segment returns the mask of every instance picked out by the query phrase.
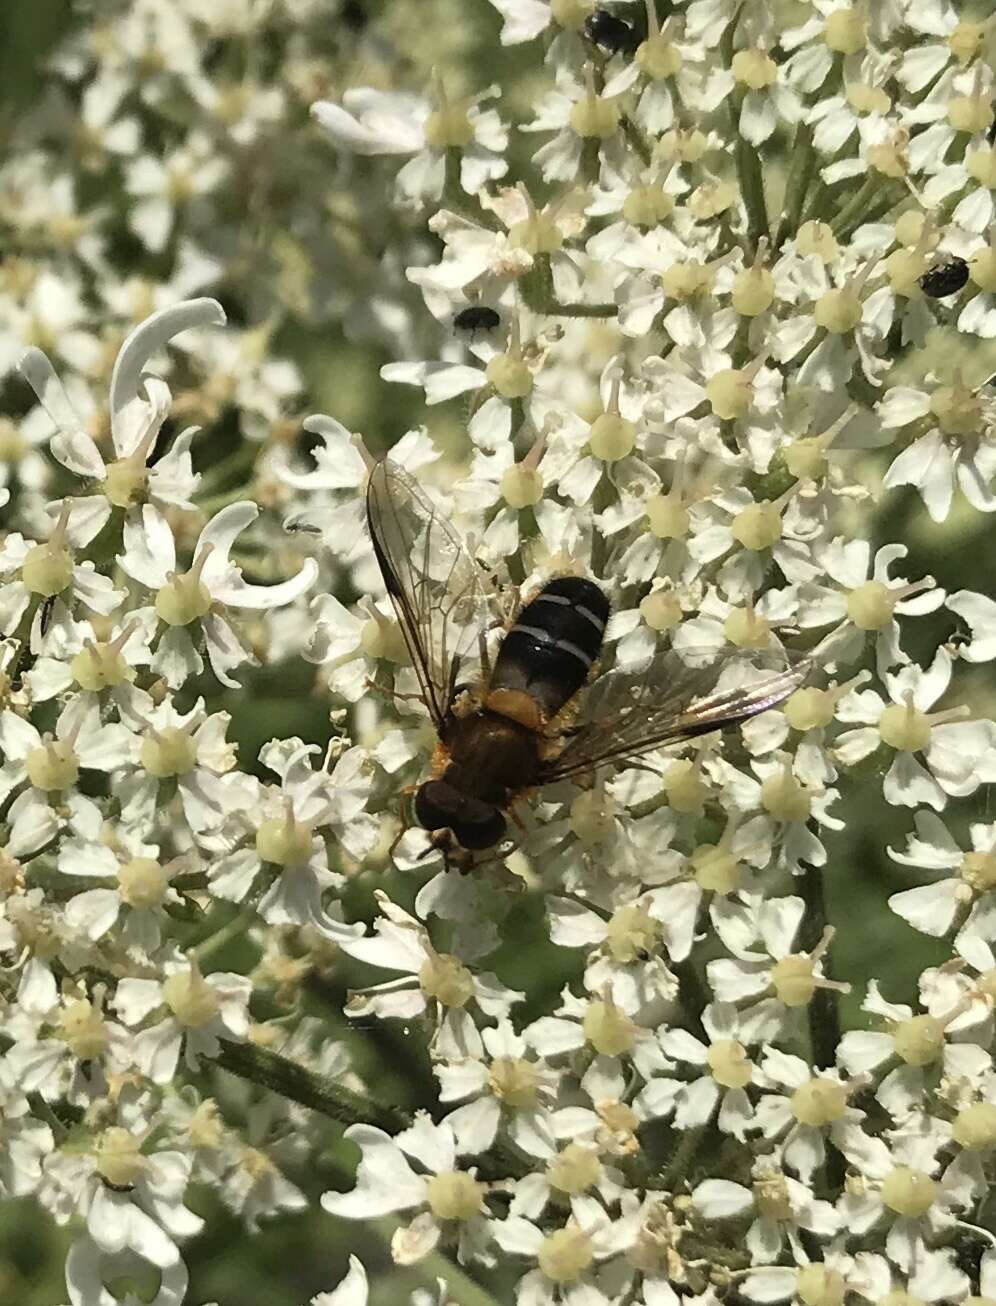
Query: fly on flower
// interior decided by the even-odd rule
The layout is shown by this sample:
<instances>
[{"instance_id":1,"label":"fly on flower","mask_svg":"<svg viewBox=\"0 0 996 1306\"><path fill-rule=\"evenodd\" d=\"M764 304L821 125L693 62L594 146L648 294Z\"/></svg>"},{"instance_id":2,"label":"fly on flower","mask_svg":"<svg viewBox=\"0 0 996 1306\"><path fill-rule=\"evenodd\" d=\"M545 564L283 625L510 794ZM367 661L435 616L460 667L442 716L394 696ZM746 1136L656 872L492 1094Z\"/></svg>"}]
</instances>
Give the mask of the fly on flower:
<instances>
[{"instance_id":1,"label":"fly on flower","mask_svg":"<svg viewBox=\"0 0 996 1306\"><path fill-rule=\"evenodd\" d=\"M366 512L375 553L438 738L431 778L416 788L414 815L450 863L469 869L475 852L493 848L505 839L515 804L539 788L563 780L584 781L601 766L622 767L649 750L741 723L783 701L804 679L806 667L754 652L660 654L637 670L597 670L611 605L600 584L573 575L551 578L506 620L476 560L411 478L387 459L370 472ZM489 652L488 635L504 626L496 657Z\"/></svg>"}]
</instances>

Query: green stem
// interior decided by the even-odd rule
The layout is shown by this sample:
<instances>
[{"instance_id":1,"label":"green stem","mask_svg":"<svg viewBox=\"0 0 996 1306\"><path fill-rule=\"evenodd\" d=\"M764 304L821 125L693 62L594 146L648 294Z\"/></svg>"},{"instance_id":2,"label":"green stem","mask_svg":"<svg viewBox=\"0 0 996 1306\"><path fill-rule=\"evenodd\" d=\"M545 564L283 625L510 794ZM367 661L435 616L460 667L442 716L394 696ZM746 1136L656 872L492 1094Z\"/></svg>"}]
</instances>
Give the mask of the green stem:
<instances>
[{"instance_id":1,"label":"green stem","mask_svg":"<svg viewBox=\"0 0 996 1306\"><path fill-rule=\"evenodd\" d=\"M621 119L622 130L627 139L636 151L642 162L645 166L649 166L652 160L652 151L648 143L636 125L627 115Z\"/></svg>"},{"instance_id":2,"label":"green stem","mask_svg":"<svg viewBox=\"0 0 996 1306\"><path fill-rule=\"evenodd\" d=\"M244 933L251 922L255 919L257 896L254 896L250 902L245 905L226 922L188 950L198 962L203 961L232 939Z\"/></svg>"},{"instance_id":3,"label":"green stem","mask_svg":"<svg viewBox=\"0 0 996 1306\"><path fill-rule=\"evenodd\" d=\"M832 230L838 238L847 235L850 224L864 216L885 180L881 173L873 170L858 189L837 213L831 223Z\"/></svg>"},{"instance_id":4,"label":"green stem","mask_svg":"<svg viewBox=\"0 0 996 1306\"><path fill-rule=\"evenodd\" d=\"M611 317L616 315L619 307L613 303L595 303L591 304L577 303L559 303L551 300L543 311L550 315L579 318L592 318Z\"/></svg>"},{"instance_id":5,"label":"green stem","mask_svg":"<svg viewBox=\"0 0 996 1306\"><path fill-rule=\"evenodd\" d=\"M735 149L736 164L742 192L748 216L748 230L755 247L762 237L768 236L769 224L758 151L738 134Z\"/></svg>"},{"instance_id":6,"label":"green stem","mask_svg":"<svg viewBox=\"0 0 996 1306\"><path fill-rule=\"evenodd\" d=\"M829 1069L835 1065L837 1047L841 1034L837 990L817 988L808 1007L808 1014L813 1061L816 1068ZM824 936L828 923L822 874L818 868L810 868L802 878L802 892L805 908L800 944L804 951L811 952L819 945ZM824 973L830 978L830 953L824 960Z\"/></svg>"},{"instance_id":7,"label":"green stem","mask_svg":"<svg viewBox=\"0 0 996 1306\"><path fill-rule=\"evenodd\" d=\"M346 1125L365 1124L394 1133L408 1126L411 1122L407 1115L392 1105L379 1103L366 1094L359 1095L326 1076L319 1075L280 1055L251 1043L226 1042L221 1042L219 1054L213 1059L221 1069L257 1084Z\"/></svg>"},{"instance_id":8,"label":"green stem","mask_svg":"<svg viewBox=\"0 0 996 1306\"><path fill-rule=\"evenodd\" d=\"M243 439L235 449L203 472L196 493L217 492L220 486L234 477L253 469L257 458L263 446Z\"/></svg>"},{"instance_id":9,"label":"green stem","mask_svg":"<svg viewBox=\"0 0 996 1306\"><path fill-rule=\"evenodd\" d=\"M815 169L816 156L813 144L812 130L806 122L800 122L797 128L793 145L784 203L784 214L776 236L776 247L780 247L787 237L797 232L802 212L810 187Z\"/></svg>"}]
</instances>

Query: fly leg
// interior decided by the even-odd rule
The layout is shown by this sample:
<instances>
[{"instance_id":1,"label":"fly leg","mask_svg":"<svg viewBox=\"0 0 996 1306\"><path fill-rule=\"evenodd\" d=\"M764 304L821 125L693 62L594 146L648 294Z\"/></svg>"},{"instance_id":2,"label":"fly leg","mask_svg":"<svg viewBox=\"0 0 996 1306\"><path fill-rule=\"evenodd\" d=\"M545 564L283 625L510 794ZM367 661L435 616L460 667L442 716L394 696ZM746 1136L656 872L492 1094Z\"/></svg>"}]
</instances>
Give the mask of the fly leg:
<instances>
[{"instance_id":1,"label":"fly leg","mask_svg":"<svg viewBox=\"0 0 996 1306\"><path fill-rule=\"evenodd\" d=\"M417 701L425 703L424 697L421 693L413 692L401 692L383 685L367 677L364 683L366 687L386 697L402 701Z\"/></svg>"}]
</instances>

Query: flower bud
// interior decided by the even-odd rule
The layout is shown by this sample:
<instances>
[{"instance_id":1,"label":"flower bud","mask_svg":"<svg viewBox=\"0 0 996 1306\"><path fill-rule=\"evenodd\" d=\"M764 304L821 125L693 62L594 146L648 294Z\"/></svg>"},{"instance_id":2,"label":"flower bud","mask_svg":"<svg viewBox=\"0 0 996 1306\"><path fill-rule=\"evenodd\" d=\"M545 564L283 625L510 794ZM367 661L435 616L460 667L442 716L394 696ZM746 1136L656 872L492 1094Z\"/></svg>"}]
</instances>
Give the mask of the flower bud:
<instances>
[{"instance_id":1,"label":"flower bud","mask_svg":"<svg viewBox=\"0 0 996 1306\"><path fill-rule=\"evenodd\" d=\"M682 608L676 592L662 587L652 591L641 600L639 608L642 619L649 628L659 632L671 630L682 622Z\"/></svg>"},{"instance_id":2,"label":"flower bud","mask_svg":"<svg viewBox=\"0 0 996 1306\"><path fill-rule=\"evenodd\" d=\"M735 540L750 551L761 551L771 547L782 538L782 518L778 507L775 503L765 502L752 504L737 514L731 524L731 532Z\"/></svg>"},{"instance_id":3,"label":"flower bud","mask_svg":"<svg viewBox=\"0 0 996 1306\"><path fill-rule=\"evenodd\" d=\"M675 811L689 813L701 811L709 794L709 787L695 763L685 758L671 764L663 774L662 783L670 806Z\"/></svg>"},{"instance_id":4,"label":"flower bud","mask_svg":"<svg viewBox=\"0 0 996 1306\"><path fill-rule=\"evenodd\" d=\"M764 808L775 820L786 823L807 821L811 814L812 796L793 775L790 766L786 765L763 782L761 790L761 801Z\"/></svg>"},{"instance_id":5,"label":"flower bud","mask_svg":"<svg viewBox=\"0 0 996 1306\"><path fill-rule=\"evenodd\" d=\"M729 847L722 842L718 845L708 843L697 846L689 857L689 865L696 881L703 890L710 891L725 896L736 891L740 886L743 868L735 859Z\"/></svg>"},{"instance_id":6,"label":"flower bud","mask_svg":"<svg viewBox=\"0 0 996 1306\"><path fill-rule=\"evenodd\" d=\"M29 549L22 564L21 577L26 588L32 593L47 598L60 594L69 586L73 578L74 566L72 556L60 541L51 540L46 543L36 545Z\"/></svg>"},{"instance_id":7,"label":"flower bud","mask_svg":"<svg viewBox=\"0 0 996 1306\"><path fill-rule=\"evenodd\" d=\"M296 821L290 808L285 816L263 820L257 831L255 841L256 850L262 861L285 867L302 865L308 861L311 855L314 834L310 826Z\"/></svg>"},{"instance_id":8,"label":"flower bud","mask_svg":"<svg viewBox=\"0 0 996 1306\"><path fill-rule=\"evenodd\" d=\"M608 923L607 946L614 959L621 963L629 963L649 953L657 944L660 934L660 924L646 908L637 903L626 905L616 909Z\"/></svg>"},{"instance_id":9,"label":"flower bud","mask_svg":"<svg viewBox=\"0 0 996 1306\"><path fill-rule=\"evenodd\" d=\"M453 954L431 954L423 964L419 973L419 983L425 997L437 1000L442 1006L458 1009L464 1007L474 996L473 975Z\"/></svg>"},{"instance_id":10,"label":"flower bud","mask_svg":"<svg viewBox=\"0 0 996 1306\"><path fill-rule=\"evenodd\" d=\"M846 1282L841 1272L822 1263L813 1263L799 1269L797 1273L797 1295L804 1306L843 1306L847 1288Z\"/></svg>"},{"instance_id":11,"label":"flower bud","mask_svg":"<svg viewBox=\"0 0 996 1306\"><path fill-rule=\"evenodd\" d=\"M810 219L800 227L796 237L796 242L799 252L804 255L815 255L825 264L831 264L839 257L839 247L831 227L825 223Z\"/></svg>"},{"instance_id":12,"label":"flower bud","mask_svg":"<svg viewBox=\"0 0 996 1306\"><path fill-rule=\"evenodd\" d=\"M184 729L168 727L160 732L155 732L143 741L140 753L141 764L149 774L161 779L187 774L195 768L197 761L197 743Z\"/></svg>"},{"instance_id":13,"label":"flower bud","mask_svg":"<svg viewBox=\"0 0 996 1306\"><path fill-rule=\"evenodd\" d=\"M646 510L650 531L660 539L682 539L687 535L690 528L690 518L688 510L679 496L673 492L666 494L657 493L646 499Z\"/></svg>"},{"instance_id":14,"label":"flower bud","mask_svg":"<svg viewBox=\"0 0 996 1306\"><path fill-rule=\"evenodd\" d=\"M636 425L615 412L603 412L592 424L589 437L589 443L592 453L595 457L607 462L613 462L628 456L636 445Z\"/></svg>"},{"instance_id":15,"label":"flower bud","mask_svg":"<svg viewBox=\"0 0 996 1306\"><path fill-rule=\"evenodd\" d=\"M480 1214L484 1206L485 1185L467 1173L460 1171L449 1171L434 1175L426 1182L426 1199L431 1211L438 1219L464 1221L472 1219Z\"/></svg>"},{"instance_id":16,"label":"flower bud","mask_svg":"<svg viewBox=\"0 0 996 1306\"><path fill-rule=\"evenodd\" d=\"M506 353L494 356L486 366L486 379L500 397L507 399L523 398L531 392L533 385L533 375L523 359L520 351L513 349Z\"/></svg>"},{"instance_id":17,"label":"flower bud","mask_svg":"<svg viewBox=\"0 0 996 1306\"><path fill-rule=\"evenodd\" d=\"M612 797L599 787L580 793L572 802L570 812L570 825L577 838L586 847L592 847L608 839L614 833L616 804Z\"/></svg>"},{"instance_id":18,"label":"flower bud","mask_svg":"<svg viewBox=\"0 0 996 1306\"><path fill-rule=\"evenodd\" d=\"M425 137L427 145L436 149L464 149L474 141L474 129L467 112L467 106L461 102L455 102L438 108L428 116L425 126Z\"/></svg>"},{"instance_id":19,"label":"flower bud","mask_svg":"<svg viewBox=\"0 0 996 1306\"><path fill-rule=\"evenodd\" d=\"M883 1203L898 1215L915 1218L922 1216L931 1208L937 1198L937 1184L926 1172L904 1166L900 1166L893 1169L883 1180L881 1191Z\"/></svg>"},{"instance_id":20,"label":"flower bud","mask_svg":"<svg viewBox=\"0 0 996 1306\"><path fill-rule=\"evenodd\" d=\"M952 1137L958 1145L968 1150L978 1151L987 1150L996 1146L996 1104L983 1101L969 1106L960 1110L952 1123Z\"/></svg>"},{"instance_id":21,"label":"flower bud","mask_svg":"<svg viewBox=\"0 0 996 1306\"><path fill-rule=\"evenodd\" d=\"M159 862L147 857L136 857L119 866L117 874L121 899L130 907L141 909L159 906L165 899L169 884L169 874Z\"/></svg>"},{"instance_id":22,"label":"flower bud","mask_svg":"<svg viewBox=\"0 0 996 1306\"><path fill-rule=\"evenodd\" d=\"M635 1043L637 1028L629 1016L609 998L591 1000L584 1015L582 1027L587 1042L601 1055L612 1057L623 1055L631 1051Z\"/></svg>"},{"instance_id":23,"label":"flower bud","mask_svg":"<svg viewBox=\"0 0 996 1306\"><path fill-rule=\"evenodd\" d=\"M821 1128L843 1118L847 1105L847 1091L845 1086L828 1078L817 1076L800 1085L791 1096L791 1111L800 1124Z\"/></svg>"},{"instance_id":24,"label":"flower bud","mask_svg":"<svg viewBox=\"0 0 996 1306\"><path fill-rule=\"evenodd\" d=\"M913 1017L898 1024L894 1031L895 1050L898 1056L909 1065L924 1066L936 1061L941 1057L944 1049L944 1026L939 1019L928 1014Z\"/></svg>"},{"instance_id":25,"label":"flower bud","mask_svg":"<svg viewBox=\"0 0 996 1306\"><path fill-rule=\"evenodd\" d=\"M488 1077L488 1086L492 1094L507 1106L518 1109L529 1108L535 1106L539 1085L539 1072L535 1064L518 1057L500 1056L492 1062Z\"/></svg>"},{"instance_id":26,"label":"flower bud","mask_svg":"<svg viewBox=\"0 0 996 1306\"><path fill-rule=\"evenodd\" d=\"M546 1175L551 1188L571 1196L578 1195L594 1187L602 1178L603 1168L597 1151L592 1147L577 1143L570 1143L551 1159L547 1166Z\"/></svg>"},{"instance_id":27,"label":"flower bud","mask_svg":"<svg viewBox=\"0 0 996 1306\"><path fill-rule=\"evenodd\" d=\"M904 704L893 704L883 710L878 722L878 730L882 742L899 751L912 753L925 750L929 746L931 735L931 726L927 715L918 709L911 702Z\"/></svg>"},{"instance_id":28,"label":"flower bud","mask_svg":"<svg viewBox=\"0 0 996 1306\"><path fill-rule=\"evenodd\" d=\"M516 462L504 472L500 485L500 494L511 509L518 510L536 505L542 498L544 491L544 480L538 469Z\"/></svg>"},{"instance_id":29,"label":"flower bud","mask_svg":"<svg viewBox=\"0 0 996 1306\"><path fill-rule=\"evenodd\" d=\"M780 959L772 968L771 977L772 987L778 1000L792 1009L808 1005L814 995L817 984L813 959L809 955L797 954Z\"/></svg>"},{"instance_id":30,"label":"flower bud","mask_svg":"<svg viewBox=\"0 0 996 1306\"><path fill-rule=\"evenodd\" d=\"M735 1039L721 1039L712 1043L707 1052L707 1061L712 1077L716 1083L725 1088L736 1089L743 1088L752 1081L754 1067L743 1045Z\"/></svg>"},{"instance_id":31,"label":"flower bud","mask_svg":"<svg viewBox=\"0 0 996 1306\"><path fill-rule=\"evenodd\" d=\"M961 880L971 887L974 892L983 893L996 889L996 851L972 851L964 855L960 868Z\"/></svg>"},{"instance_id":32,"label":"flower bud","mask_svg":"<svg viewBox=\"0 0 996 1306\"><path fill-rule=\"evenodd\" d=\"M555 1283L570 1283L579 1278L594 1262L594 1250L590 1236L572 1222L565 1227L546 1235L538 1251L538 1267L545 1277Z\"/></svg>"},{"instance_id":33,"label":"flower bud","mask_svg":"<svg viewBox=\"0 0 996 1306\"><path fill-rule=\"evenodd\" d=\"M732 62L732 72L738 84L750 90L763 90L775 84L778 77L778 67L774 60L762 49L743 49L734 54Z\"/></svg>"},{"instance_id":34,"label":"flower bud","mask_svg":"<svg viewBox=\"0 0 996 1306\"><path fill-rule=\"evenodd\" d=\"M55 739L44 743L30 751L25 759L25 767L29 781L36 789L46 792L56 792L71 789L77 782L79 775L79 759L71 742Z\"/></svg>"},{"instance_id":35,"label":"flower bud","mask_svg":"<svg viewBox=\"0 0 996 1306\"><path fill-rule=\"evenodd\" d=\"M845 55L853 55L864 49L867 41L867 20L861 9L856 7L844 7L829 14L824 27L824 40L830 51Z\"/></svg>"},{"instance_id":36,"label":"flower bud","mask_svg":"<svg viewBox=\"0 0 996 1306\"><path fill-rule=\"evenodd\" d=\"M888 586L878 580L868 580L850 592L847 602L847 613L849 618L858 629L867 631L878 630L892 621L898 597Z\"/></svg>"},{"instance_id":37,"label":"flower bud","mask_svg":"<svg viewBox=\"0 0 996 1306\"><path fill-rule=\"evenodd\" d=\"M635 60L641 71L651 80L661 80L676 76L682 68L683 59L680 51L665 33L657 32L649 36L637 49Z\"/></svg>"},{"instance_id":38,"label":"flower bud","mask_svg":"<svg viewBox=\"0 0 996 1306\"><path fill-rule=\"evenodd\" d=\"M103 1179L116 1188L128 1188L134 1185L145 1169L146 1159L141 1152L141 1141L126 1128L115 1126L105 1130L99 1137L94 1153L96 1169Z\"/></svg>"},{"instance_id":39,"label":"flower bud","mask_svg":"<svg viewBox=\"0 0 996 1306\"><path fill-rule=\"evenodd\" d=\"M176 972L165 979L162 985L163 999L180 1023L191 1028L200 1028L210 1023L217 1015L220 1008L220 999L214 988L204 979L196 965L192 965L190 969Z\"/></svg>"},{"instance_id":40,"label":"flower bud","mask_svg":"<svg viewBox=\"0 0 996 1306\"><path fill-rule=\"evenodd\" d=\"M752 607L740 608L733 607L724 621L724 635L728 642L739 648L761 649L769 647L771 640L771 626L769 621Z\"/></svg>"},{"instance_id":41,"label":"flower bud","mask_svg":"<svg viewBox=\"0 0 996 1306\"><path fill-rule=\"evenodd\" d=\"M623 203L622 216L634 226L649 229L659 224L672 214L675 207L675 199L658 183L633 187Z\"/></svg>"},{"instance_id":42,"label":"flower bud","mask_svg":"<svg viewBox=\"0 0 996 1306\"><path fill-rule=\"evenodd\" d=\"M110 1033L99 1009L93 1006L89 1000L81 999L69 1002L60 1014L57 1030L58 1037L65 1042L74 1056L83 1063L98 1059L107 1051L110 1040Z\"/></svg>"},{"instance_id":43,"label":"flower bud","mask_svg":"<svg viewBox=\"0 0 996 1306\"><path fill-rule=\"evenodd\" d=\"M119 647L112 643L100 642L94 643L88 642L84 649L74 656L70 664L70 671L75 681L83 691L94 692L134 681L136 671L128 664Z\"/></svg>"}]
</instances>

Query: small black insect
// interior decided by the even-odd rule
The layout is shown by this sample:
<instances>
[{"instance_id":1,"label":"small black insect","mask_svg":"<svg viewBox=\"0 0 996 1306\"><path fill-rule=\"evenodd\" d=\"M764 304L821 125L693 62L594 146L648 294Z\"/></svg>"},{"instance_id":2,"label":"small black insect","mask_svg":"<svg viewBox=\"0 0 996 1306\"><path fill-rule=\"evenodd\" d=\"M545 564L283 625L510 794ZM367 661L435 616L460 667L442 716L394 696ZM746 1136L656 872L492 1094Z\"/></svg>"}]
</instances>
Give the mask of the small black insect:
<instances>
[{"instance_id":1,"label":"small black insect","mask_svg":"<svg viewBox=\"0 0 996 1306\"><path fill-rule=\"evenodd\" d=\"M55 602L55 596L49 596L45 601L41 609L39 623L39 627L40 635L44 638L47 634L50 628Z\"/></svg>"},{"instance_id":2,"label":"small black insect","mask_svg":"<svg viewBox=\"0 0 996 1306\"><path fill-rule=\"evenodd\" d=\"M969 277L968 265L965 260L957 256L945 256L918 279L918 284L925 294L934 298L942 298L955 294L963 288Z\"/></svg>"},{"instance_id":3,"label":"small black insect","mask_svg":"<svg viewBox=\"0 0 996 1306\"><path fill-rule=\"evenodd\" d=\"M498 326L501 320L497 311L486 305L473 304L462 309L453 317L453 325L456 330L471 333L479 331L489 331Z\"/></svg>"},{"instance_id":4,"label":"small black insect","mask_svg":"<svg viewBox=\"0 0 996 1306\"><path fill-rule=\"evenodd\" d=\"M641 37L638 31L632 26L605 9L597 9L585 20L584 33L589 41L610 53L634 54L641 42Z\"/></svg>"}]
</instances>

